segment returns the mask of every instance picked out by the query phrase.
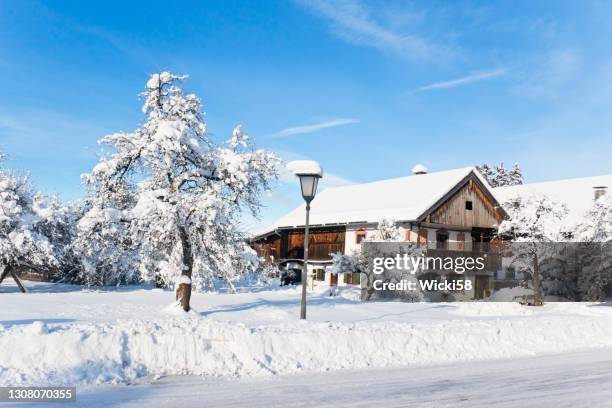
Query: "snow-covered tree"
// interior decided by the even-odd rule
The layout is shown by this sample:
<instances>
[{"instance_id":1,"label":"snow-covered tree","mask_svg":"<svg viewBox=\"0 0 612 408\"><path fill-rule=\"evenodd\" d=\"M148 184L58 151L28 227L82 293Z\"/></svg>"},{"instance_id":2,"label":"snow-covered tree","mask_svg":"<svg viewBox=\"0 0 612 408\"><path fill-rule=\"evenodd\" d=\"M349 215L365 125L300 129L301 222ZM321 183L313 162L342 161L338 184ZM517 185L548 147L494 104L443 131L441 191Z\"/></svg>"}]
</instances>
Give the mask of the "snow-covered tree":
<instances>
[{"instance_id":1,"label":"snow-covered tree","mask_svg":"<svg viewBox=\"0 0 612 408\"><path fill-rule=\"evenodd\" d=\"M54 280L65 281L74 281L81 267L80 260L74 250L74 244L77 234L77 223L82 215L82 206L77 203L65 203L56 197L48 197L40 193L34 195L32 206L33 212L37 217L38 221L35 229L52 243L54 258L58 261L57 270L49 277Z\"/></svg>"},{"instance_id":2,"label":"snow-covered tree","mask_svg":"<svg viewBox=\"0 0 612 408\"><path fill-rule=\"evenodd\" d=\"M522 185L523 183L523 176L522 171L518 163L515 163L508 173L508 181L506 185Z\"/></svg>"},{"instance_id":3,"label":"snow-covered tree","mask_svg":"<svg viewBox=\"0 0 612 408\"><path fill-rule=\"evenodd\" d=\"M476 166L477 170L481 173L492 187L498 187L518 185L523 184L523 178L522 171L517 163L509 170L505 169L503 162L495 166L485 163L482 165Z\"/></svg>"},{"instance_id":4,"label":"snow-covered tree","mask_svg":"<svg viewBox=\"0 0 612 408\"><path fill-rule=\"evenodd\" d=\"M398 226L395 220L383 218L378 223L376 232L370 237L365 240L368 241L379 241L391 242L400 240L401 234Z\"/></svg>"},{"instance_id":5,"label":"snow-covered tree","mask_svg":"<svg viewBox=\"0 0 612 408\"><path fill-rule=\"evenodd\" d=\"M88 194L84 206L83 215L77 223L77 237L74 244L74 251L78 254L81 264L76 281L88 285L116 285L134 283L141 279L140 268L139 246L132 236L132 223L128 211L135 206L137 198L134 189L130 186L125 178L110 179L97 183L90 180L88 174L84 177L88 190ZM107 162L103 160L94 169L92 173L104 171Z\"/></svg>"},{"instance_id":6,"label":"snow-covered tree","mask_svg":"<svg viewBox=\"0 0 612 408\"><path fill-rule=\"evenodd\" d=\"M331 273L337 274L344 273L360 273L362 268L362 261L360 258L360 253L357 251L355 251L350 254L345 254L338 252L331 254L332 258L332 268Z\"/></svg>"},{"instance_id":7,"label":"snow-covered tree","mask_svg":"<svg viewBox=\"0 0 612 408\"><path fill-rule=\"evenodd\" d=\"M605 300L606 294L605 288L611 280L612 268L612 196L606 194L594 201L593 205L586 214L576 229L577 249L580 267L578 277L578 289L582 300L593 301Z\"/></svg>"},{"instance_id":8,"label":"snow-covered tree","mask_svg":"<svg viewBox=\"0 0 612 408\"><path fill-rule=\"evenodd\" d=\"M57 268L59 264L54 248L48 237L43 234L44 220L36 211L39 204L33 193L28 177L19 175L0 168L0 281L9 274L15 273L19 270L25 268L49 270L51 268Z\"/></svg>"},{"instance_id":9,"label":"snow-covered tree","mask_svg":"<svg viewBox=\"0 0 612 408\"><path fill-rule=\"evenodd\" d=\"M528 197L514 197L504 203L503 207L508 214L509 218L501 223L498 232L499 236L511 238L513 242L511 249L513 253L513 262L521 271L526 272L531 276L534 295L534 304L539 306L543 304L543 296L541 286L541 276L540 272L542 265L550 263L552 259L561 259L558 252L560 248L556 243L562 241L562 235L559 227L560 223L567 214L567 209L564 204L559 204L544 196L533 195Z\"/></svg>"},{"instance_id":10,"label":"snow-covered tree","mask_svg":"<svg viewBox=\"0 0 612 408\"><path fill-rule=\"evenodd\" d=\"M476 165L476 168L481 175L487 180L492 187L496 187L493 185L495 182L495 174L496 174L492 167L487 163L483 163L482 165Z\"/></svg>"},{"instance_id":11,"label":"snow-covered tree","mask_svg":"<svg viewBox=\"0 0 612 408\"><path fill-rule=\"evenodd\" d=\"M101 211L115 223L130 222L133 243L138 243L139 269L143 280L153 280L157 275L165 284L177 286L176 295L184 310L188 311L192 284L197 288L209 286L215 278L223 278L229 285L243 273L253 269L258 261L256 254L248 245L238 223L242 211L247 210L257 215L260 204L260 196L277 177L278 159L272 153L251 148L248 138L240 126L236 127L225 146L216 146L208 136L200 101L196 95L185 93L179 84L187 77L164 72L152 75L146 84L143 109L145 116L144 124L131 133L117 133L102 138L100 142L111 147L114 151L103 160L84 178L90 189L103 197L91 210ZM134 193L137 202L127 210L111 206L119 188Z\"/></svg>"},{"instance_id":12,"label":"snow-covered tree","mask_svg":"<svg viewBox=\"0 0 612 408\"><path fill-rule=\"evenodd\" d=\"M588 210L583 219L576 229L576 238L581 242L612 242L612 195L606 193L593 202L592 207Z\"/></svg>"}]
</instances>

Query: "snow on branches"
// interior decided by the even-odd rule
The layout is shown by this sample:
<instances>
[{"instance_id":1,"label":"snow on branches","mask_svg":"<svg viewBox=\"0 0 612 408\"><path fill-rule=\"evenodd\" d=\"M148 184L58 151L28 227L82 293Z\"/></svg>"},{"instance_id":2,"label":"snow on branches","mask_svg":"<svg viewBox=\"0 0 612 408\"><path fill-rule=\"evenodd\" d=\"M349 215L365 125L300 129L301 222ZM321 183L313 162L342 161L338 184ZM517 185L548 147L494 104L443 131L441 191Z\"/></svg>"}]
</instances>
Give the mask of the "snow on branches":
<instances>
[{"instance_id":1,"label":"snow on branches","mask_svg":"<svg viewBox=\"0 0 612 408\"><path fill-rule=\"evenodd\" d=\"M366 238L366 241L382 241L391 242L400 240L401 236L400 230L398 225L396 221L392 219L382 218L378 223L376 232L369 238Z\"/></svg>"},{"instance_id":2,"label":"snow on branches","mask_svg":"<svg viewBox=\"0 0 612 408\"><path fill-rule=\"evenodd\" d=\"M145 120L142 126L130 133L117 133L101 138L100 143L111 148L112 153L104 158L84 179L90 191L91 212L97 214L96 220L120 235L119 240L124 239L123 229L128 228L131 235L131 250L138 255L130 260L138 264L142 280L160 279L165 285L178 284L181 275L186 276L198 289L211 285L213 280L221 278L230 284L243 273L253 269L258 259L247 243L245 237L238 227L239 214L246 209L256 216L260 206L260 195L276 180L279 160L270 152L253 149L245 132L237 125L225 146L217 146L208 137L200 100L196 95L184 92L180 84L186 77L163 72L151 75L143 92Z\"/></svg>"},{"instance_id":3,"label":"snow on branches","mask_svg":"<svg viewBox=\"0 0 612 408\"><path fill-rule=\"evenodd\" d=\"M586 213L576 229L576 238L578 242L578 258L581 269L577 282L581 300L594 301L606 300L606 287L612 280L612 196L605 194L597 199Z\"/></svg>"},{"instance_id":4,"label":"snow on branches","mask_svg":"<svg viewBox=\"0 0 612 408\"><path fill-rule=\"evenodd\" d=\"M476 166L477 170L483 175L491 187L498 187L518 185L523 184L523 177L522 172L517 162L512 168L508 170L504 168L504 164L500 162L500 165L494 166L485 163L480 166Z\"/></svg>"},{"instance_id":5,"label":"snow on branches","mask_svg":"<svg viewBox=\"0 0 612 408\"><path fill-rule=\"evenodd\" d=\"M25 268L50 270L59 268L71 239L65 210L56 200L48 203L43 195L33 193L28 176L22 176L0 168L0 273L8 268L19 270Z\"/></svg>"},{"instance_id":6,"label":"snow on branches","mask_svg":"<svg viewBox=\"0 0 612 408\"><path fill-rule=\"evenodd\" d=\"M526 197L516 196L502 205L510 218L500 224L498 232L500 236L512 239L513 263L522 271L531 275L534 294L534 303L541 306L543 302L543 295L541 289L541 275L540 271L544 263L550 263L555 259L562 259L559 255L559 245L554 245L564 239L563 231L558 228L568 211L564 204L559 204L542 195L534 195Z\"/></svg>"},{"instance_id":7,"label":"snow on branches","mask_svg":"<svg viewBox=\"0 0 612 408\"><path fill-rule=\"evenodd\" d=\"M577 226L576 233L577 240L581 242L598 242L603 243L608 242L612 242L612 195L605 194L593 202L593 206L586 213L581 223Z\"/></svg>"}]
</instances>

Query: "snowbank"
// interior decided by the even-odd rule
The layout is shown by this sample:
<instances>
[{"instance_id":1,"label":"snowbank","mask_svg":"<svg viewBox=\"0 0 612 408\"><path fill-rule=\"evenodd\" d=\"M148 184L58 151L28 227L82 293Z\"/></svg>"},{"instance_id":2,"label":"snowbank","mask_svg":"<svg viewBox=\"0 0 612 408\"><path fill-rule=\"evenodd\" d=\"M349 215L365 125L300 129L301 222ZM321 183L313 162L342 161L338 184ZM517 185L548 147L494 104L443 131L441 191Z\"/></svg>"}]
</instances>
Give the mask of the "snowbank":
<instances>
[{"instance_id":1,"label":"snowbank","mask_svg":"<svg viewBox=\"0 0 612 408\"><path fill-rule=\"evenodd\" d=\"M50 326L40 322L0 328L0 385L26 385L128 383L146 379L150 376L190 374L195 375L231 377L258 376L294 373L302 371L320 371L444 363L455 361L496 359L612 347L612 326L610 319L581 316L548 315L540 317L475 320L461 319L432 322L403 323L399 322L318 323L300 322L250 327L243 324L215 321L209 318L172 319L149 321L119 321L115 323L80 323Z\"/></svg>"},{"instance_id":2,"label":"snowbank","mask_svg":"<svg viewBox=\"0 0 612 408\"><path fill-rule=\"evenodd\" d=\"M518 287L514 287L510 288L503 288L494 292L489 298L488 301L499 302L517 302L517 298L522 296L526 296L533 295L533 290L528 288Z\"/></svg>"}]
</instances>

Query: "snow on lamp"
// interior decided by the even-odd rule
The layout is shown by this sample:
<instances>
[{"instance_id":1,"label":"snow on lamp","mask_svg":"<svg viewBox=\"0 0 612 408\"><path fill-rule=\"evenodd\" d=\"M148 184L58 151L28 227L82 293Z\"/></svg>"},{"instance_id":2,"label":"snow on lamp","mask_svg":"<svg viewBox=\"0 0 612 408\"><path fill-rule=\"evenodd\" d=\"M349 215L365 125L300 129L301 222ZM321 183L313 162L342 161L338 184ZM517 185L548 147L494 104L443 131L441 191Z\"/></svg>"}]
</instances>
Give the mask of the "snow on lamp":
<instances>
[{"instance_id":1,"label":"snow on lamp","mask_svg":"<svg viewBox=\"0 0 612 408\"><path fill-rule=\"evenodd\" d=\"M308 205L315 197L318 184L318 180L323 176L323 170L318 162L307 160L298 160L289 163L287 167L295 176L299 177L302 195Z\"/></svg>"}]
</instances>

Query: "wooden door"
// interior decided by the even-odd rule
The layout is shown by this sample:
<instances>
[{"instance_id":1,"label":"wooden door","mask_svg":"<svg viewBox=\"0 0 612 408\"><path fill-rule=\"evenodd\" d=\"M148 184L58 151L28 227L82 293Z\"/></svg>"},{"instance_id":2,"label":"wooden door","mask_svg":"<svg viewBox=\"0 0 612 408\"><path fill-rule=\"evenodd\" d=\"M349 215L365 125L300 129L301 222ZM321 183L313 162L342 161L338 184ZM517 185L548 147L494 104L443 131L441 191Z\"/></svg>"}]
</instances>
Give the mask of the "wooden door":
<instances>
[{"instance_id":1,"label":"wooden door","mask_svg":"<svg viewBox=\"0 0 612 408\"><path fill-rule=\"evenodd\" d=\"M330 285L333 286L337 286L338 282L338 275L336 274L331 274L330 277Z\"/></svg>"},{"instance_id":2,"label":"wooden door","mask_svg":"<svg viewBox=\"0 0 612 408\"><path fill-rule=\"evenodd\" d=\"M489 295L489 276L485 275L476 275L474 283L474 299L483 299Z\"/></svg>"}]
</instances>

